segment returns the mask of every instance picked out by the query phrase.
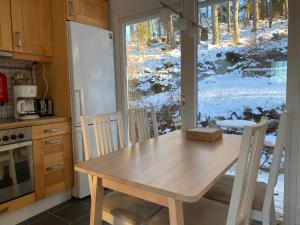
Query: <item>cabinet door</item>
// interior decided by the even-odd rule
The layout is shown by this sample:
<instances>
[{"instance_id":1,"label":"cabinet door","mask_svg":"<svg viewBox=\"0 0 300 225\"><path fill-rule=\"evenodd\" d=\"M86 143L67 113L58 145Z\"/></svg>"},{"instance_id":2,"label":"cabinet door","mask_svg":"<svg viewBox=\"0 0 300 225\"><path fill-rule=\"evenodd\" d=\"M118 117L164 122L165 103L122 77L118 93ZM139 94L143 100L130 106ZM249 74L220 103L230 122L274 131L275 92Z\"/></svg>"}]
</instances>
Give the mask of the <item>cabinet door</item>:
<instances>
[{"instance_id":1,"label":"cabinet door","mask_svg":"<svg viewBox=\"0 0 300 225\"><path fill-rule=\"evenodd\" d=\"M36 200L39 200L51 195L61 192L72 186L73 182L73 169L72 158L71 139L70 134L63 135L46 138L35 140L33 142L33 155L34 163L35 185L35 192Z\"/></svg>"},{"instance_id":2,"label":"cabinet door","mask_svg":"<svg viewBox=\"0 0 300 225\"><path fill-rule=\"evenodd\" d=\"M51 0L11 0L12 25L13 37L13 47L15 52L35 55L46 56L52 56L52 34L51 11Z\"/></svg>"},{"instance_id":3,"label":"cabinet door","mask_svg":"<svg viewBox=\"0 0 300 225\"><path fill-rule=\"evenodd\" d=\"M109 4L108 0L66 0L67 8L67 19L73 21L79 22L80 23L87 24L99 27L105 29L109 29Z\"/></svg>"},{"instance_id":4,"label":"cabinet door","mask_svg":"<svg viewBox=\"0 0 300 225\"><path fill-rule=\"evenodd\" d=\"M0 44L0 51L10 51L10 53L13 49L12 44L12 42L11 21L10 0L0 0Z\"/></svg>"}]
</instances>

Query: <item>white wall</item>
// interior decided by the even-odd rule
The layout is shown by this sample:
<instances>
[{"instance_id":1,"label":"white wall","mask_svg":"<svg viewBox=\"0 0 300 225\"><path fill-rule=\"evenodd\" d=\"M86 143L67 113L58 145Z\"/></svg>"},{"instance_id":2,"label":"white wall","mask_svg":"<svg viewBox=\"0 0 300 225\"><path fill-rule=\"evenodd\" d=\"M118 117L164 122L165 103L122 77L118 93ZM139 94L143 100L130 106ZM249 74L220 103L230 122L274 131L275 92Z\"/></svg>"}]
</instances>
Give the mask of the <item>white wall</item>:
<instances>
[{"instance_id":1,"label":"white wall","mask_svg":"<svg viewBox=\"0 0 300 225\"><path fill-rule=\"evenodd\" d=\"M287 225L300 224L300 147L300 132L299 128L300 122L300 28L300 0L289 0L289 7L290 12L289 23L289 39L288 62L288 78L287 101L287 105L289 116L289 139L287 153L287 165L286 165L288 174L287 179L288 184L286 187L286 199L289 204L286 204L285 213L285 224Z\"/></svg>"}]
</instances>

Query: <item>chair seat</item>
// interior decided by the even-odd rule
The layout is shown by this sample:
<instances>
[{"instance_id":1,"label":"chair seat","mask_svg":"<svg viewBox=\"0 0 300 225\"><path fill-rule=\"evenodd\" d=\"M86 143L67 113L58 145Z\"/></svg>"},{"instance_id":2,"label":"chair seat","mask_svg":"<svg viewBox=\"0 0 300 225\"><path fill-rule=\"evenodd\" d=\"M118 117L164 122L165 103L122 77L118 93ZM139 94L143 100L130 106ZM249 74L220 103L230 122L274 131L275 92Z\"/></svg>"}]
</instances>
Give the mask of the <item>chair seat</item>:
<instances>
[{"instance_id":1,"label":"chair seat","mask_svg":"<svg viewBox=\"0 0 300 225\"><path fill-rule=\"evenodd\" d=\"M184 215L184 224L187 225L226 225L226 223L228 212L228 206L225 204L211 200L207 199L202 199L198 202L194 203L184 203L183 207ZM148 225L169 225L169 213L167 208L164 208L159 212L150 220Z\"/></svg>"},{"instance_id":2,"label":"chair seat","mask_svg":"<svg viewBox=\"0 0 300 225\"><path fill-rule=\"evenodd\" d=\"M147 220L162 208L162 207L156 204L152 203L121 193L113 191L104 197L103 208L104 211L122 220L134 225L139 224Z\"/></svg>"},{"instance_id":3,"label":"chair seat","mask_svg":"<svg viewBox=\"0 0 300 225\"><path fill-rule=\"evenodd\" d=\"M234 176L228 175L224 175L221 180L214 185L205 195L204 197L213 200L229 204L231 199L231 194L233 186L234 180ZM261 211L263 207L265 194L267 186L265 183L261 182L257 182L253 204L253 209Z\"/></svg>"}]
</instances>

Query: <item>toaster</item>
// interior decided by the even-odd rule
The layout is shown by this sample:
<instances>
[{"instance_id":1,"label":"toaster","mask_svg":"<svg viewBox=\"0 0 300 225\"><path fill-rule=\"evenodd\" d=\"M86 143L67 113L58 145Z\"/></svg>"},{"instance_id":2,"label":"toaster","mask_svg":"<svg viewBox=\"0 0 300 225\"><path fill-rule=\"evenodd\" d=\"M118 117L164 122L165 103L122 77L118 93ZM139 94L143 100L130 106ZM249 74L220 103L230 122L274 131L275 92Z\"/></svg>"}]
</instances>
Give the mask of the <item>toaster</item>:
<instances>
[{"instance_id":1,"label":"toaster","mask_svg":"<svg viewBox=\"0 0 300 225\"><path fill-rule=\"evenodd\" d=\"M53 106L53 100L51 99L36 99L36 103L37 109L38 114L42 117L43 116L52 116L54 115Z\"/></svg>"}]
</instances>

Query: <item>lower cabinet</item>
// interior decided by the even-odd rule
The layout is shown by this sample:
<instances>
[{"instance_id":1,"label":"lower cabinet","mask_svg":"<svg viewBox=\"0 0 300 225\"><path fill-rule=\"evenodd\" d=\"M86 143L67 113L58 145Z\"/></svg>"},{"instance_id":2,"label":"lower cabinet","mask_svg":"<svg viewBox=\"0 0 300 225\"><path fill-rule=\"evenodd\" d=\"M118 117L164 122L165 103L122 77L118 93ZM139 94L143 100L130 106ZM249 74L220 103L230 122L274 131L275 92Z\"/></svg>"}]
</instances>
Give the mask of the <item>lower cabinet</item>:
<instances>
[{"instance_id":1,"label":"lower cabinet","mask_svg":"<svg viewBox=\"0 0 300 225\"><path fill-rule=\"evenodd\" d=\"M42 138L33 140L33 154L34 164L35 186L35 192L36 200L39 200L49 196L63 191L71 187L73 183L73 170L72 155L71 134L67 133L55 136Z\"/></svg>"}]
</instances>

